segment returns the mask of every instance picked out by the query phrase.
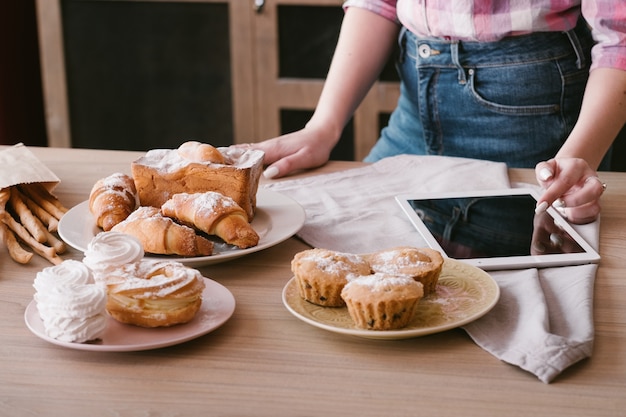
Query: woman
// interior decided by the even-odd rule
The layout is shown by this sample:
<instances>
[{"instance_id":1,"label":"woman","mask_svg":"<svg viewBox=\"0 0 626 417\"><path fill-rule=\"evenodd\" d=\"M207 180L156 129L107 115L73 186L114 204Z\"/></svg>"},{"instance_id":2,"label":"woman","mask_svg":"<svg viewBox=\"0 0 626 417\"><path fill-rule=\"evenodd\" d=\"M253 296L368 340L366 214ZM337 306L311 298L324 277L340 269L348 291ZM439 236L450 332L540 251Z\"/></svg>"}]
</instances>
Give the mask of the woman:
<instances>
[{"instance_id":1,"label":"woman","mask_svg":"<svg viewBox=\"0 0 626 417\"><path fill-rule=\"evenodd\" d=\"M399 153L451 155L506 162L510 167L535 167L538 181L545 189L538 207L539 212L558 200L569 220L576 223L592 222L600 212L599 198L606 187L596 175L615 137L626 121L626 2L611 0L532 0L530 6L503 0L439 0L349 0L344 3L345 14L337 46L321 96L312 118L302 130L251 145L266 152L266 177L271 178L287 175L295 170L316 167L326 163L346 124L380 73L399 36L401 55L397 64L401 79L401 97L387 127L365 161L372 161Z\"/></svg>"}]
</instances>

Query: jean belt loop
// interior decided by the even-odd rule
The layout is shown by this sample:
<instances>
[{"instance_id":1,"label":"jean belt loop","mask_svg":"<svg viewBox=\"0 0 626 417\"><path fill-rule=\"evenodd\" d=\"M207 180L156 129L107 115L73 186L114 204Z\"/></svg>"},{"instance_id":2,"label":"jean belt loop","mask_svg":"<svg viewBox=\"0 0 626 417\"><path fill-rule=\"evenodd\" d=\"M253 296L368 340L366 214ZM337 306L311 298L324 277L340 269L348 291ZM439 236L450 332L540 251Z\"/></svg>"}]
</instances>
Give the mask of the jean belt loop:
<instances>
[{"instance_id":1,"label":"jean belt loop","mask_svg":"<svg viewBox=\"0 0 626 417\"><path fill-rule=\"evenodd\" d=\"M402 26L399 33L398 40L399 53L398 56L398 62L401 63L404 61L404 53L406 48L406 44L408 41L407 31L406 27Z\"/></svg>"},{"instance_id":2,"label":"jean belt loop","mask_svg":"<svg viewBox=\"0 0 626 417\"><path fill-rule=\"evenodd\" d=\"M452 63L458 68L458 80L460 84L465 84L467 81L466 75L463 67L461 66L459 58L459 41L453 41L450 45L450 50Z\"/></svg>"},{"instance_id":3,"label":"jean belt loop","mask_svg":"<svg viewBox=\"0 0 626 417\"><path fill-rule=\"evenodd\" d=\"M585 56L583 50L580 40L576 31L576 27L565 32L576 54L577 58L576 64L578 69L582 69L586 64Z\"/></svg>"}]
</instances>

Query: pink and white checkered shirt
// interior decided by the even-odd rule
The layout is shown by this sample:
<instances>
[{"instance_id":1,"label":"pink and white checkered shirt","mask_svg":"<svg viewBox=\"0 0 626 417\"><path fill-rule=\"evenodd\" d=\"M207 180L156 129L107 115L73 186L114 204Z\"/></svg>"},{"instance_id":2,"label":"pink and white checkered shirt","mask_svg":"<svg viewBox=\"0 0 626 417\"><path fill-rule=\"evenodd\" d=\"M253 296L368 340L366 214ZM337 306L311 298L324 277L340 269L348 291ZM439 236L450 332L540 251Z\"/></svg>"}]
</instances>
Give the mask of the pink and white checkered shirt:
<instances>
[{"instance_id":1,"label":"pink and white checkered shirt","mask_svg":"<svg viewBox=\"0 0 626 417\"><path fill-rule=\"evenodd\" d=\"M419 36L438 37L469 41L495 41L507 36L549 31L566 31L574 28L581 13L592 28L592 32L597 44L592 51L593 67L610 67L626 70L626 0L346 0L343 7L358 7L367 9L389 19L400 23Z\"/></svg>"}]
</instances>

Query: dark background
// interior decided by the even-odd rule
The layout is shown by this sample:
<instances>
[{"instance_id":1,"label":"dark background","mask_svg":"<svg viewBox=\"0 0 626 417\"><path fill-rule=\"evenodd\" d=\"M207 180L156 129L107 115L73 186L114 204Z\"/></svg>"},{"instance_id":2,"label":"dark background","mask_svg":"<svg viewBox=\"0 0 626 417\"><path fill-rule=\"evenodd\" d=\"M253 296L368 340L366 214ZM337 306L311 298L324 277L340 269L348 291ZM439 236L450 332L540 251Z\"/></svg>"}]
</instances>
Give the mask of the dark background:
<instances>
[{"instance_id":1,"label":"dark background","mask_svg":"<svg viewBox=\"0 0 626 417\"><path fill-rule=\"evenodd\" d=\"M186 4L184 12L173 3L140 4L108 2L99 3L66 1L63 8L66 33L84 31L89 37L66 37L69 46L66 55L68 73L78 80L68 84L71 113L83 115L72 119L72 140L75 147L125 149L131 141L134 149L147 149L191 139L205 140L220 144L229 144L232 140L229 88L230 82L223 67L229 60L228 39L215 33L229 33L224 30L226 8L219 4ZM0 144L10 145L20 142L34 146L46 146L47 142L40 70L36 18L34 0L9 0L0 3ZM121 85L134 75L132 71L141 71L143 78L146 73L159 88L152 89L139 100L137 96L119 97L107 96L113 85ZM310 44L311 50L322 50L321 59L327 62L332 52L328 49L334 42L342 10L320 12L318 21L327 22L330 16L333 28L324 36L318 37L325 45ZM626 129L623 129L615 144L612 170L626 171ZM212 92L210 99L198 100L177 82L182 78L177 63L193 70L186 73L187 83ZM310 115L297 111L285 111L283 115L283 131L297 129ZM142 41L141 45L148 45L156 39L167 47L158 51L145 48L140 52L127 40ZM153 54L147 59L157 60L158 64L141 68L141 61L136 58L142 54ZM287 76L303 57L280 64ZM116 22L118 36L112 38L101 26ZM345 150L339 149L335 159L342 159L352 151L349 141L344 141ZM96 99L105 111L91 112L88 103ZM113 38L112 48L97 47L90 49L85 45L101 45ZM115 123L125 127L125 138L114 131ZM157 39L164 27L169 29L170 39ZM145 23L141 32L130 30L142 18ZM312 22L292 16L283 22ZM176 42L176 35L182 39L197 39L196 43ZM319 71L327 66L325 62L318 65L314 76L319 78ZM86 62L92 62L92 70L80 72ZM287 27L283 31L296 34L298 27ZM285 13L302 13L297 7L291 10L285 9ZM206 45L211 54L198 49L198 45ZM86 90L87 85L99 85L97 90ZM105 71L115 63L115 73ZM176 122L184 115L188 116L184 123ZM315 15L311 9L304 12L310 17ZM144 32L153 38L141 40ZM131 118L125 107L133 111L135 116ZM91 76L81 84L81 77ZM138 88L129 82L128 89ZM132 62L124 67L118 63ZM124 7L124 13L119 13L119 7ZM93 84L94 78L103 82ZM176 45L189 45L183 49ZM153 120L161 121L157 127Z\"/></svg>"}]
</instances>

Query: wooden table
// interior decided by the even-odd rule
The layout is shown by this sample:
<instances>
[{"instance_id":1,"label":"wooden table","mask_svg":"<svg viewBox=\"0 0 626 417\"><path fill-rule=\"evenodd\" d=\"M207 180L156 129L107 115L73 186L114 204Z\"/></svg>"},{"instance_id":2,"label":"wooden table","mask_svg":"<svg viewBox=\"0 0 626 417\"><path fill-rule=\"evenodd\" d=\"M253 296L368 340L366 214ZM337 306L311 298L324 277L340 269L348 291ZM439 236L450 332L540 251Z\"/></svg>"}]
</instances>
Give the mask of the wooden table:
<instances>
[{"instance_id":1,"label":"wooden table","mask_svg":"<svg viewBox=\"0 0 626 417\"><path fill-rule=\"evenodd\" d=\"M609 187L603 198L601 233L602 260L596 280L595 305L596 344L593 357L569 368L550 385L542 383L531 374L501 362L474 344L462 329L401 341L376 341L340 335L315 328L293 317L281 303L281 291L291 276L290 261L295 253L308 247L295 237L271 248L231 262L200 268L206 276L226 286L235 296L237 304L233 317L216 331L186 343L163 349L126 353L78 351L50 344L33 335L25 326L23 314L33 294L32 282L36 273L49 264L37 256L27 267L14 263L2 247L0 259L0 415L13 417L37 415L64 416L281 416L355 415L390 416L611 416L626 415L626 261L626 173L602 173ZM130 162L141 154L134 152L41 148L31 150L62 179L55 192L68 207L85 200L94 181L117 171L130 172ZM511 170L512 180L534 181L530 170ZM354 163L331 163L317 172L323 172L354 167ZM72 250L66 258L81 259L81 254Z\"/></svg>"}]
</instances>

